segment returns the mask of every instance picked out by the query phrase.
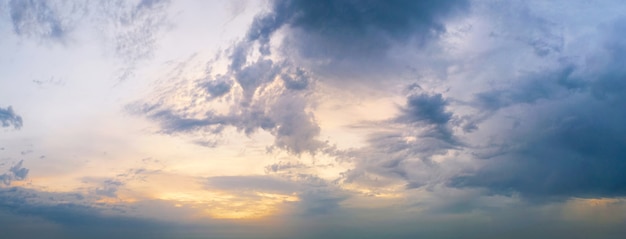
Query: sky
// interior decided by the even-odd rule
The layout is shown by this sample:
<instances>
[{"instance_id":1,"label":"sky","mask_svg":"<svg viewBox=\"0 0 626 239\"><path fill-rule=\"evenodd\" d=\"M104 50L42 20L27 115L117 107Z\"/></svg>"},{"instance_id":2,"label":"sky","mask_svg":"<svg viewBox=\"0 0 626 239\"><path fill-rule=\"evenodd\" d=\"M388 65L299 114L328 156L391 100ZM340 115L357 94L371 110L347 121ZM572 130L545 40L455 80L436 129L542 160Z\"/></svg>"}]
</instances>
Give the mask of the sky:
<instances>
[{"instance_id":1,"label":"sky","mask_svg":"<svg viewBox=\"0 0 626 239\"><path fill-rule=\"evenodd\" d=\"M622 238L626 231L626 41L626 5L616 0L439 0L225 0L203 1L181 0L0 0L0 238L192 238L196 239L255 238L602 238Z\"/></svg>"}]
</instances>

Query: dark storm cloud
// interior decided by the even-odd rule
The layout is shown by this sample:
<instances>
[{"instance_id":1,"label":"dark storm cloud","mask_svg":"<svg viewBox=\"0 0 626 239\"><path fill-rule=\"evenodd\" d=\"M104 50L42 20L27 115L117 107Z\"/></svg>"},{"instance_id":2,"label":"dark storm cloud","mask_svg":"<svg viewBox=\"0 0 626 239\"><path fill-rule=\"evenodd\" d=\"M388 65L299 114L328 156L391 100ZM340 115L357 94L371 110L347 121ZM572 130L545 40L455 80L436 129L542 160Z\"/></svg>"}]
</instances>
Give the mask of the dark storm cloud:
<instances>
[{"instance_id":1,"label":"dark storm cloud","mask_svg":"<svg viewBox=\"0 0 626 239\"><path fill-rule=\"evenodd\" d=\"M388 1L380 1L376 0L364 1L342 0L343 1L278 0L273 2L272 10L267 14L257 17L248 32L248 39L256 40L265 45L270 41L271 35L283 26L287 26L293 29L293 42L301 54L308 57L335 58L350 58L364 56L378 56L385 52L392 44L405 42L414 36L422 41L446 30L441 20L457 11L466 9L469 5L468 1L462 0L428 1L406 1L402 0ZM268 53L267 46L261 51Z\"/></svg>"},{"instance_id":2,"label":"dark storm cloud","mask_svg":"<svg viewBox=\"0 0 626 239\"><path fill-rule=\"evenodd\" d=\"M407 97L406 107L402 108L402 114L397 117L397 121L415 126L420 126L423 128L423 132L418 136L422 138L427 137L435 138L453 144L459 144L453 134L450 123L453 118L453 114L447 111L446 106L450 103L440 94L415 93Z\"/></svg>"},{"instance_id":3,"label":"dark storm cloud","mask_svg":"<svg viewBox=\"0 0 626 239\"><path fill-rule=\"evenodd\" d=\"M594 60L594 64L589 64L564 67L555 74L547 74L512 88L483 94L482 100L489 103L486 107L494 109L516 104L525 104L528 111L519 116L521 124L502 137L502 142L494 143L495 153L485 158L484 167L469 175L456 177L449 184L456 187L484 187L495 193L513 194L518 193L525 197L538 200L549 199L565 199L571 197L619 197L626 196L626 150L626 111L623 107L626 103L626 71L622 64L626 61L626 47L618 33L626 29L626 21L620 20L606 30L604 48L594 52L591 56Z\"/></svg>"},{"instance_id":4,"label":"dark storm cloud","mask_svg":"<svg viewBox=\"0 0 626 239\"><path fill-rule=\"evenodd\" d=\"M22 117L16 114L11 106L9 106L5 109L4 109L0 107L0 122L2 127L11 127L11 126L16 129L20 129L23 125L23 122Z\"/></svg>"},{"instance_id":5,"label":"dark storm cloud","mask_svg":"<svg viewBox=\"0 0 626 239\"><path fill-rule=\"evenodd\" d=\"M428 124L443 125L447 124L450 120L452 116L451 112L446 112L445 108L448 103L443 98L441 94L430 95L422 93L409 96L407 99L407 107L403 110L405 114L398 119L409 123L416 122L424 122Z\"/></svg>"}]
</instances>

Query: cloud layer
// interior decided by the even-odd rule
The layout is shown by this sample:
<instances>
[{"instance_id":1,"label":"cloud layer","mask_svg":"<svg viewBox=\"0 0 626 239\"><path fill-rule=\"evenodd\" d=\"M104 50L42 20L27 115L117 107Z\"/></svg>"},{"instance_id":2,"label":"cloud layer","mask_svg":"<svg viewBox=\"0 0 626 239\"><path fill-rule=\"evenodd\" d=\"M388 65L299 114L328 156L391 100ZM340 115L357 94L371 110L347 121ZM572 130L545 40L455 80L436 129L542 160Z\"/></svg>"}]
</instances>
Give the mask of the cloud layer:
<instances>
[{"instance_id":1,"label":"cloud layer","mask_svg":"<svg viewBox=\"0 0 626 239\"><path fill-rule=\"evenodd\" d=\"M23 238L97 238L101 237L138 238L503 238L621 238L626 220L626 110L626 45L621 36L626 32L625 7L617 1L535 1L273 0L265 2L191 2L158 0L77 2L73 1L0 1L1 30L8 35L0 44L7 53L0 61L10 66L0 70L0 101L13 104L0 109L0 225L10 225L8 235ZM229 16L220 8L235 8Z\"/></svg>"}]
</instances>

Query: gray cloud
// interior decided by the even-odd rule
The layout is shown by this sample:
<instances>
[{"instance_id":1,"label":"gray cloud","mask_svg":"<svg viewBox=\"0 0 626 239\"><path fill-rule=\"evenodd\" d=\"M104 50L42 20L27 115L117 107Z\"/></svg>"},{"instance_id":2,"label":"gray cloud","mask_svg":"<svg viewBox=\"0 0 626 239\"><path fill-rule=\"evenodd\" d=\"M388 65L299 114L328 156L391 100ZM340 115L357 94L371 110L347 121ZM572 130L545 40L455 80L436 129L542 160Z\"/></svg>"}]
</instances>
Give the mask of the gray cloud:
<instances>
[{"instance_id":1,"label":"gray cloud","mask_svg":"<svg viewBox=\"0 0 626 239\"><path fill-rule=\"evenodd\" d=\"M272 105L270 112L271 117L277 122L277 127L272 131L275 135L275 146L296 154L307 152L313 153L325 146L323 142L317 139L321 131L315 120L314 115L306 112L307 102L303 98L295 96L285 96L279 101Z\"/></svg>"},{"instance_id":2,"label":"gray cloud","mask_svg":"<svg viewBox=\"0 0 626 239\"><path fill-rule=\"evenodd\" d=\"M264 192L292 193L298 191L299 187L298 185L290 181L288 181L282 178L270 176L222 176L218 177L212 177L208 178L206 186L210 189L217 189L233 191L240 193L259 191Z\"/></svg>"},{"instance_id":3,"label":"gray cloud","mask_svg":"<svg viewBox=\"0 0 626 239\"><path fill-rule=\"evenodd\" d=\"M453 134L452 129L450 124L453 118L453 114L445 109L449 102L443 98L441 94L434 94L430 95L425 93L416 94L418 93L407 96L407 102L405 108L402 108L402 114L397 117L397 121L411 125L421 127L425 130L418 137L431 137L445 141L452 145L456 144L460 144Z\"/></svg>"},{"instance_id":4,"label":"gray cloud","mask_svg":"<svg viewBox=\"0 0 626 239\"><path fill-rule=\"evenodd\" d=\"M302 163L289 162L285 162L281 161L280 162L269 165L265 167L266 174L267 173L275 173L283 171L287 171L310 168L308 166Z\"/></svg>"},{"instance_id":5,"label":"gray cloud","mask_svg":"<svg viewBox=\"0 0 626 239\"><path fill-rule=\"evenodd\" d=\"M407 107L403 109L404 113L399 119L408 123L417 122L424 122L428 124L443 125L447 124L450 120L452 116L451 112L446 112L445 107L448 103L443 98L441 94L430 95L422 93L423 94L416 94L412 95L407 98Z\"/></svg>"},{"instance_id":6,"label":"gray cloud","mask_svg":"<svg viewBox=\"0 0 626 239\"><path fill-rule=\"evenodd\" d=\"M63 6L56 6L55 4L48 1L40 0L28 0L24 1L18 0L11 0L9 3L9 10L14 32L18 35L22 36L35 37L57 40L63 40L72 26L67 16L63 16L58 7L66 7L75 8L74 12L79 10L77 5Z\"/></svg>"},{"instance_id":7,"label":"gray cloud","mask_svg":"<svg viewBox=\"0 0 626 239\"><path fill-rule=\"evenodd\" d=\"M233 45L226 57L229 64L227 72L214 77L204 77L189 96L193 98L223 99L232 106L227 113L215 113L209 104L200 106L194 102L187 107L178 107L161 100L135 111L161 123L162 132L169 134L207 132L217 135L226 127L232 127L248 136L262 129L274 135L273 147L295 154L323 152L355 163L355 168L344 174L343 182L383 187L401 182L411 189L448 181L442 174L448 166L431 160L435 156L459 151L481 158L483 142L462 142L459 129L470 135L479 133L497 154L477 163L485 167L476 171L468 170L467 175L449 180L448 185L457 188L484 187L498 193L519 193L526 197L619 196L623 185L614 168L621 169L622 127L617 124L625 118L618 106L622 104L624 70L618 64L624 61L623 43L611 39L599 55L590 56L585 63L568 57L562 34L548 27L533 31L527 26L520 28L531 33L528 39L512 33L502 38L494 32L494 38L511 42L501 44L515 48L522 42L527 49L508 52L497 47L503 55L530 52L531 59L543 59L559 66L534 67L504 66L501 57L489 58L477 65L480 77L491 74L482 71L485 64L496 69L493 74L504 79L493 87L468 89L469 101L457 100L453 94L414 93L409 95L398 116L374 126L381 129L367 137L368 146L361 149L338 150L319 140L321 130L310 110L314 104L308 96L313 90L319 68L299 62L303 59L341 67L344 62L353 63L361 68L368 68L362 59L380 57L382 63L391 47L413 41L425 43L445 34L444 19L470 7L467 1L407 2L398 5L387 2L325 1L319 2L297 1L273 1L270 11L256 18L245 39ZM278 45L278 52L271 52L272 35L284 30L285 41ZM515 120L517 129L505 132L494 124L504 124L506 118ZM532 26L551 25L543 19L517 16L515 20L534 19ZM606 115L596 122L591 122L593 115ZM477 79L477 84L500 79ZM267 172L276 172L281 165L274 165ZM446 74L438 82L446 87ZM610 31L619 32L620 24ZM601 131L605 136L592 135ZM574 179L575 171L580 179Z\"/></svg>"},{"instance_id":8,"label":"gray cloud","mask_svg":"<svg viewBox=\"0 0 626 239\"><path fill-rule=\"evenodd\" d=\"M234 76L239 85L243 89L244 93L244 100L241 104L249 104L249 102L252 98L255 92L259 87L268 83L274 81L278 71L277 67L272 60L268 59L259 59L254 62L250 64L239 69L234 69Z\"/></svg>"},{"instance_id":9,"label":"gray cloud","mask_svg":"<svg viewBox=\"0 0 626 239\"><path fill-rule=\"evenodd\" d=\"M560 22L548 18L537 12L544 10L532 6L536 2L524 1L510 1L497 4L486 3L492 11L487 14L493 14L498 17L505 17L506 20L492 22L499 27L490 33L492 37L516 41L523 44L521 47L528 48L538 57L546 57L557 56L564 50L566 42L564 29L560 26Z\"/></svg>"},{"instance_id":10,"label":"gray cloud","mask_svg":"<svg viewBox=\"0 0 626 239\"><path fill-rule=\"evenodd\" d=\"M450 103L440 94L433 94L421 92L413 92L408 95L405 106L400 107L399 115L389 120L375 123L372 127L375 132L368 135L367 140L368 145L360 149L340 150L333 152L341 160L349 160L355 163L355 167L344 174L343 182L366 185L375 188L383 188L394 184L403 183L408 188L417 188L439 184L442 172L447 165L442 165L432 160L434 156L443 155L452 150L463 150L465 145L458 137L454 135L455 117L447 108ZM420 87L412 87L412 91Z\"/></svg>"},{"instance_id":11,"label":"gray cloud","mask_svg":"<svg viewBox=\"0 0 626 239\"><path fill-rule=\"evenodd\" d=\"M119 181L115 180L112 180L108 179L110 180L105 180L102 185L102 186L95 189L95 193L96 195L114 198L118 197L117 196L117 192L119 187L123 185L123 183Z\"/></svg>"},{"instance_id":12,"label":"gray cloud","mask_svg":"<svg viewBox=\"0 0 626 239\"><path fill-rule=\"evenodd\" d=\"M190 85L175 85L173 94L131 106L130 110L157 122L162 134L219 136L228 127L247 136L263 130L274 136L271 149L287 151L292 161L271 164L266 167L267 176L222 176L203 179L206 189L226 190L242 199L254 199L253 192L296 193L301 201L281 204L280 229L293 230L294 235L286 238L502 238L534 238L557 237L580 238L619 238L624 234L623 219L613 223L597 222L592 219L565 219L571 208L553 208L573 197L597 198L626 196L626 125L626 82L626 46L621 36L626 30L625 21L609 26L602 46L590 46L592 53L577 50L569 36L577 34L578 29L568 28L567 34L527 26L507 25L509 36L493 34L500 41L515 41L488 47L505 57L482 60L485 55L456 51L423 54L449 74L433 80L433 93L414 92L405 97L397 116L370 124L363 149L338 149L319 139L322 131L314 113L319 71L298 59L342 68L346 62L366 71L379 71L362 62L387 64L388 55L395 46L415 43L428 44L446 33L444 20L469 6L468 1L271 1L271 11L257 18L244 39L229 50L227 71L213 76L211 71ZM236 237L233 232L251 229L242 225L222 235L217 226L195 233L175 229L168 223L109 214L112 210L124 215L147 202L136 202L127 208L92 202L103 197L114 198L130 178L146 170L136 169L109 179L99 179L86 195L48 194L20 188L0 189L0 226L8 218L36 218L33 227L38 229L42 221L60 227L61 234L25 236L8 225L8 237L23 238L48 236L52 238L177 238ZM129 5L122 1L101 1L102 8L110 12L110 36L119 40L114 42L115 54L129 63L148 56L156 45L156 36L163 16L161 10L167 3L160 1L142 1ZM314 164L309 165L297 161L302 153L324 153L351 167L335 181L321 179L318 173L336 173ZM447 57L466 58L476 62L477 79L463 75L466 65L448 65L437 61ZM0 177L7 186L14 180L23 180L29 175L21 161ZM3 127L20 128L22 121L10 108L0 112ZM442 90L456 76L464 83L458 100L454 92ZM378 190L395 190L404 199L374 198ZM582 209L606 216L598 207L614 209L615 205L593 205ZM285 41L274 53L273 37L284 33ZM543 202L539 207L524 201L507 204L520 198ZM475 39L461 39L471 47L484 43ZM153 209L170 206L173 202L153 202ZM478 15L468 21L480 29L481 19ZM358 209L359 200L373 200L373 204ZM209 146L219 145L211 140L195 140ZM247 237L259 238L258 226ZM362 193L343 191L342 187L366 191ZM469 161L467 167L456 166L457 161ZM377 209L379 202L395 204ZM429 71L429 64L416 71ZM359 86L349 84L352 91Z\"/></svg>"},{"instance_id":13,"label":"gray cloud","mask_svg":"<svg viewBox=\"0 0 626 239\"><path fill-rule=\"evenodd\" d=\"M622 136L626 130L619 122L626 120L626 115L616 107L588 97L577 97L566 102L560 102L557 107L540 110L544 115L535 114L527 115L537 117L535 120L525 119L530 126L511 131L510 136L501 147L500 155L490 158L485 167L471 176L456 178L451 185L457 186L483 186L500 193L513 193L518 192L527 197L586 197L623 196L626 192L626 179L620 172L626 169L626 164L623 159L626 155L625 147L626 143ZM606 117L595 117L602 114ZM574 102L578 105L568 105Z\"/></svg>"},{"instance_id":14,"label":"gray cloud","mask_svg":"<svg viewBox=\"0 0 626 239\"><path fill-rule=\"evenodd\" d=\"M11 185L12 180L13 181L21 181L25 180L28 175L29 171L29 169L22 167L23 160L20 160L19 162L10 168L8 172L1 175L0 176L0 180L3 184L7 186Z\"/></svg>"},{"instance_id":15,"label":"gray cloud","mask_svg":"<svg viewBox=\"0 0 626 239\"><path fill-rule=\"evenodd\" d=\"M560 220L563 208L515 208L495 210L489 214L478 212L454 215L435 215L405 210L405 208L365 209L335 208L335 213L311 215L303 217L280 218L279 225L245 223L206 221L200 221L196 224L166 223L161 221L130 217L109 215L99 212L97 208L68 203L57 205L50 205L26 201L35 195L33 191L15 188L0 191L0 222L3 227L3 235L13 238L35 239L44 237L53 239L106 238L113 236L117 238L194 238L301 238L310 239L338 237L343 238L382 238L391 236L399 239L420 237L429 238L500 238L504 235L514 239L533 238L587 238L591 237L604 239L619 238L625 231L620 222L604 224L591 219L582 221L572 220ZM154 202L152 206L161 210L169 204ZM610 209L619 208L620 205L609 205Z\"/></svg>"},{"instance_id":16,"label":"gray cloud","mask_svg":"<svg viewBox=\"0 0 626 239\"><path fill-rule=\"evenodd\" d=\"M297 203L300 208L299 211L300 216L304 216L308 217L311 216L335 214L340 213L340 203L345 200L349 197L349 195L340 191L326 188L322 188L320 189L314 189L306 191L300 195L301 201Z\"/></svg>"},{"instance_id":17,"label":"gray cloud","mask_svg":"<svg viewBox=\"0 0 626 239\"><path fill-rule=\"evenodd\" d=\"M268 89L269 94L263 95L255 95L256 88L261 86L259 82L255 82L254 74L249 74L250 81L244 79L239 84L243 89L243 97L238 105L234 106L227 114L218 114L211 110L205 111L201 117L192 116L189 108L179 109L166 105L152 105L146 104L128 106L131 112L147 115L148 117L161 123L162 132L169 134L183 133L206 132L216 135L221 133L225 127L233 127L247 135L253 134L258 130L264 130L269 132L275 137L274 148L283 149L294 154L299 154L307 152L314 153L325 146L325 143L317 139L321 130L317 124L313 114L306 111L309 104L306 98L299 92L292 92L287 88L277 91ZM277 74L271 73L273 79L263 83L263 88L275 80ZM271 71L270 67L264 69Z\"/></svg>"},{"instance_id":18,"label":"gray cloud","mask_svg":"<svg viewBox=\"0 0 626 239\"><path fill-rule=\"evenodd\" d=\"M455 187L484 187L495 193L512 194L518 193L527 198L535 200L556 199L562 200L571 197L618 197L626 195L626 178L622 173L626 168L626 141L623 136L626 132L626 112L621 108L626 102L626 84L623 80L626 76L626 70L620 65L625 61L626 47L615 34L624 30L626 21L621 20L608 29L604 49L593 52L591 57L597 59L599 63L592 66L586 65L564 66L554 74L550 73L537 76L511 88L482 94L482 101L487 103L487 108L496 109L516 104L524 104L526 109L522 114L516 114L521 123L505 135L498 135L499 142L494 142L492 146L496 151L484 161L484 166L468 175L455 177L449 184Z\"/></svg>"},{"instance_id":19,"label":"gray cloud","mask_svg":"<svg viewBox=\"0 0 626 239\"><path fill-rule=\"evenodd\" d=\"M344 56L357 60L361 56L381 56L392 43L404 43L415 38L423 40L436 36L445 31L442 23L443 19L467 8L469 3L463 0L432 2L399 1L395 2L381 1L279 1L271 2L271 11L257 16L248 31L246 38L232 46L228 57L229 65L228 72L217 77L208 76L198 86L198 91L212 99L235 93L229 83L231 79L242 91L242 97L238 99L233 110L225 115L217 115L211 111L205 111L203 118L188 117L191 113L189 109L175 110L166 105L161 105L162 110L138 110L163 123L164 131L168 133L202 131L207 131L219 134L224 126L232 126L249 135L259 129L271 132L275 137L274 147L296 154L306 152L313 153L327 146L317 138L321 131L312 113L306 112L312 104L306 96L314 80L309 69L300 65L290 56L279 62L270 56L270 43L272 35L281 28L287 27L287 41L280 47L285 50L294 46L287 43L302 44L297 46L303 56L317 58L310 52L317 52L330 59L338 59ZM284 90L278 93L271 84L281 78ZM434 133L441 133L445 127L440 127ZM311 49L324 46L326 49ZM257 50L262 54L256 55Z\"/></svg>"},{"instance_id":20,"label":"gray cloud","mask_svg":"<svg viewBox=\"0 0 626 239\"><path fill-rule=\"evenodd\" d=\"M129 63L133 63L139 60L150 56L156 47L157 35L167 23L167 15L165 10L169 5L169 0L143 0L138 2L120 1L100 1L92 7L98 12L94 17L99 24L97 27L101 29L106 36L111 38L114 52L122 59Z\"/></svg>"},{"instance_id":21,"label":"gray cloud","mask_svg":"<svg viewBox=\"0 0 626 239\"><path fill-rule=\"evenodd\" d=\"M380 132L369 135L366 147L338 152L338 158L349 160L355 164L353 168L343 174L342 183L361 185L371 188L385 188L392 185L403 184L408 188L417 188L439 184L444 170L447 165L443 165L432 160L433 156L446 154L448 151L458 149L458 145L433 137L421 135L413 129L405 130L406 132Z\"/></svg>"},{"instance_id":22,"label":"gray cloud","mask_svg":"<svg viewBox=\"0 0 626 239\"><path fill-rule=\"evenodd\" d=\"M191 93L183 89L171 92L163 97L166 99L177 94L184 94L192 98L195 103L197 99L204 98L205 102L220 99L231 104L231 108L228 113L219 114L204 105L193 103L192 107L180 108L169 105L163 99L159 99L159 103L146 103L130 106L131 112L144 114L153 119L161 122L162 132L170 134L178 133L209 132L215 135L220 134L225 127L233 127L247 135L254 133L258 130L266 130L275 136L274 148L284 149L291 153L300 154L305 152L314 153L325 145L316 139L320 131L313 114L306 111L312 105L308 102L306 89L313 80L305 69L297 67L288 61L276 61L270 57L262 55L253 59L255 47L254 43L246 39L233 45L226 61L230 62L227 73L215 75L211 72L207 72L207 76L197 81ZM201 144L213 146L216 142L212 140L195 140ZM282 78L282 83L280 87L273 83Z\"/></svg>"},{"instance_id":23,"label":"gray cloud","mask_svg":"<svg viewBox=\"0 0 626 239\"><path fill-rule=\"evenodd\" d=\"M248 32L248 40L258 40L262 44L267 44L270 40L271 35L283 26L288 26L294 30L291 43L295 44L300 54L308 57L335 58L373 56L379 56L385 52L390 45L400 42L404 42L413 37L423 40L436 35L446 30L441 22L443 18L469 6L469 2L462 0L455 0L431 2L427 1L353 1L349 0L341 1L316 1L298 0L294 1L278 0L273 2L271 12L257 17ZM262 51L269 52L266 46Z\"/></svg>"},{"instance_id":24,"label":"gray cloud","mask_svg":"<svg viewBox=\"0 0 626 239\"><path fill-rule=\"evenodd\" d=\"M174 207L172 201L152 200L140 201L129 204L120 203L113 205L95 202L100 199L78 193L65 193L47 192L17 187L11 188L0 188L0 224L3 229L3 235L18 238L33 239L42 237L55 239L104 238L155 238L159 239L178 238L233 238L276 238L277 232L266 228L267 225L245 224L227 220L200 219L194 218L193 222L188 220L191 215L197 215L197 207ZM145 216L159 215L159 219L150 219Z\"/></svg>"},{"instance_id":25,"label":"gray cloud","mask_svg":"<svg viewBox=\"0 0 626 239\"><path fill-rule=\"evenodd\" d=\"M541 100L551 100L566 97L587 87L587 82L580 79L574 73L576 67L572 65L565 65L555 70L549 70L527 74L521 79L516 80L518 83L510 88L493 90L479 93L476 96L475 102L476 106L481 108L486 111L494 111L506 107L519 104L533 104Z\"/></svg>"},{"instance_id":26,"label":"gray cloud","mask_svg":"<svg viewBox=\"0 0 626 239\"><path fill-rule=\"evenodd\" d=\"M8 106L6 109L0 108L0 118L1 126L4 127L11 127L11 126L16 129L20 129L23 125L23 122L22 117L16 114L11 106Z\"/></svg>"},{"instance_id":27,"label":"gray cloud","mask_svg":"<svg viewBox=\"0 0 626 239\"><path fill-rule=\"evenodd\" d=\"M230 92L230 91L232 87L232 83L227 79L220 78L220 79L205 80L202 84L203 87L205 87L206 91L209 95L208 99L209 98L218 98L225 95Z\"/></svg>"},{"instance_id":28,"label":"gray cloud","mask_svg":"<svg viewBox=\"0 0 626 239\"><path fill-rule=\"evenodd\" d=\"M215 127L209 130L215 133L220 133L222 129L222 126L228 124L230 120L230 118L222 116L216 115L212 112L207 112L203 118L196 118L186 117L175 112L171 109L159 109L159 106L146 106L138 109L131 107L135 113L143 113L148 114L150 118L161 122L162 132L170 134L181 132L190 132L198 130L205 130L209 127L213 126Z\"/></svg>"},{"instance_id":29,"label":"gray cloud","mask_svg":"<svg viewBox=\"0 0 626 239\"><path fill-rule=\"evenodd\" d=\"M59 193L49 193L20 188L11 188L7 189L0 189L0 216L11 219L31 218L18 227L6 228L2 231L7 235L23 238L41 238L44 233L46 238L109 238L113 236L119 238L172 238L174 234L185 235L184 231L175 223L167 223L158 221L127 216L113 215L107 214L108 209L91 206L77 199L74 195ZM54 231L41 225L52 224L57 226ZM29 231L22 230L20 226L27 226Z\"/></svg>"},{"instance_id":30,"label":"gray cloud","mask_svg":"<svg viewBox=\"0 0 626 239\"><path fill-rule=\"evenodd\" d=\"M138 61L151 57L157 46L158 36L168 24L167 8L169 4L168 0L114 1L101 0L93 1L57 1L35 0L10 0L6 5L14 33L19 37L32 39L41 43L59 43L65 45L73 42L76 38L73 32L76 28L84 27L96 29L101 35L98 37L103 38L107 52L114 52L116 57L123 61L124 66L120 67L118 74L119 80L124 80L133 76ZM37 81L36 84L51 83L57 83Z\"/></svg>"},{"instance_id":31,"label":"gray cloud","mask_svg":"<svg viewBox=\"0 0 626 239\"><path fill-rule=\"evenodd\" d=\"M303 90L307 88L310 83L311 79L309 73L300 68L296 68L293 72L288 72L281 74L281 79L282 79L284 83L286 88L292 90Z\"/></svg>"}]
</instances>

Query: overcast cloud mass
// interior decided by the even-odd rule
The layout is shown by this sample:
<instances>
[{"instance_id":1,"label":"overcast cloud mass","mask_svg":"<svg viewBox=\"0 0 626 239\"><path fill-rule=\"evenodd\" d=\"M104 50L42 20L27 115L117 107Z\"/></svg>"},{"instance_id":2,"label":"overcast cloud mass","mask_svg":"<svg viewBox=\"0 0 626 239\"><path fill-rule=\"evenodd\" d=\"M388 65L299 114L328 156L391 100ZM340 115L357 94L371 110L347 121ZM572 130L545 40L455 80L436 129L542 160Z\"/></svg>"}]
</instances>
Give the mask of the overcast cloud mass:
<instances>
[{"instance_id":1,"label":"overcast cloud mass","mask_svg":"<svg viewBox=\"0 0 626 239\"><path fill-rule=\"evenodd\" d=\"M195 1L143 0L130 1L0 0L0 181L0 237L13 238L393 238L622 238L626 233L626 123L626 5L616 0L499 1L495 0L333 0Z\"/></svg>"}]
</instances>

